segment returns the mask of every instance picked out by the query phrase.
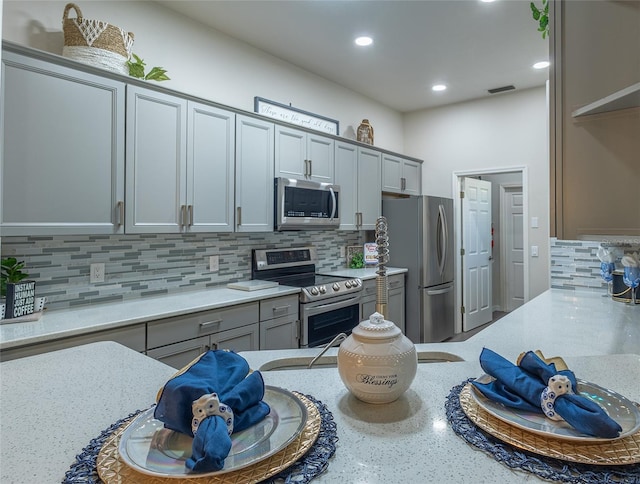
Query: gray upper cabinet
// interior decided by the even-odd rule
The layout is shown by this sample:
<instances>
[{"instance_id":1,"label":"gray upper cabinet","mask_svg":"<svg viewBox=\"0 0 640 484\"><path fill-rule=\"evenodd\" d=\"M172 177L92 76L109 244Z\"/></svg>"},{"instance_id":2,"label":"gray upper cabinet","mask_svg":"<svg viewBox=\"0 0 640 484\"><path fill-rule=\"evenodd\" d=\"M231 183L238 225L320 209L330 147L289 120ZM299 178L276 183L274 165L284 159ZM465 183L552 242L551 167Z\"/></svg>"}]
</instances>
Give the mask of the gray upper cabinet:
<instances>
[{"instance_id":1,"label":"gray upper cabinet","mask_svg":"<svg viewBox=\"0 0 640 484\"><path fill-rule=\"evenodd\" d=\"M236 118L236 154L235 203L236 207L235 230L239 232L272 232L274 227L274 124L251 117L238 114Z\"/></svg>"},{"instance_id":2,"label":"gray upper cabinet","mask_svg":"<svg viewBox=\"0 0 640 484\"><path fill-rule=\"evenodd\" d=\"M376 151L343 142L335 142L335 181L340 187L341 221L340 230L374 230L377 217L381 215L381 193L379 189L381 185L381 153Z\"/></svg>"},{"instance_id":3,"label":"gray upper cabinet","mask_svg":"<svg viewBox=\"0 0 640 484\"><path fill-rule=\"evenodd\" d=\"M419 162L402 158L388 154L383 154L382 161L382 191L386 192L410 195L421 195L421 165Z\"/></svg>"},{"instance_id":4,"label":"gray upper cabinet","mask_svg":"<svg viewBox=\"0 0 640 484\"><path fill-rule=\"evenodd\" d=\"M187 226L189 232L232 232L234 228L234 218L235 113L205 105L189 101L188 106L187 179L187 210L189 218Z\"/></svg>"},{"instance_id":5,"label":"gray upper cabinet","mask_svg":"<svg viewBox=\"0 0 640 484\"><path fill-rule=\"evenodd\" d=\"M328 183L334 183L334 143L333 139L278 125L275 128L275 170L276 176L290 178L309 180Z\"/></svg>"},{"instance_id":6,"label":"gray upper cabinet","mask_svg":"<svg viewBox=\"0 0 640 484\"><path fill-rule=\"evenodd\" d=\"M1 213L2 236L88 234L114 234L123 232L122 215L124 196L124 149L125 83L119 82L7 51L2 51L2 112L0 119L0 131L2 151L2 194Z\"/></svg>"},{"instance_id":7,"label":"gray upper cabinet","mask_svg":"<svg viewBox=\"0 0 640 484\"><path fill-rule=\"evenodd\" d=\"M127 98L126 197L126 232L131 233L178 233L183 231L188 219L186 197L186 151L187 101L181 98L130 85L127 89Z\"/></svg>"},{"instance_id":8,"label":"gray upper cabinet","mask_svg":"<svg viewBox=\"0 0 640 484\"><path fill-rule=\"evenodd\" d=\"M234 155L235 114L218 108L135 86L127 86L127 233L136 233L231 232L233 228Z\"/></svg>"}]
</instances>

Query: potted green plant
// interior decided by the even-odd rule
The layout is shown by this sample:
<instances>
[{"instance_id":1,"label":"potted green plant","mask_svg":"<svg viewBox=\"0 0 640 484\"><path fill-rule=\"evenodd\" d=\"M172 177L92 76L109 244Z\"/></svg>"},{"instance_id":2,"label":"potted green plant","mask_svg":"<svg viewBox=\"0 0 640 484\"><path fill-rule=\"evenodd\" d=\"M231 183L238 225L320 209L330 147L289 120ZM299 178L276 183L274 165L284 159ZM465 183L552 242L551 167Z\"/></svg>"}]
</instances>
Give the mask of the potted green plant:
<instances>
[{"instance_id":1,"label":"potted green plant","mask_svg":"<svg viewBox=\"0 0 640 484\"><path fill-rule=\"evenodd\" d=\"M25 261L19 261L14 257L8 257L10 258L5 258L0 261L0 295L3 299L6 295L7 283L17 283L29 277L29 274L23 271L25 265Z\"/></svg>"},{"instance_id":2,"label":"potted green plant","mask_svg":"<svg viewBox=\"0 0 640 484\"><path fill-rule=\"evenodd\" d=\"M16 284L28 278L29 274L23 270L25 266L25 261L19 261L14 257L9 257L0 260L0 297L2 298L0 302L0 319L4 319L5 315L6 305L5 299L7 294L7 284ZM41 312L46 301L46 297L35 297L33 312Z\"/></svg>"}]
</instances>

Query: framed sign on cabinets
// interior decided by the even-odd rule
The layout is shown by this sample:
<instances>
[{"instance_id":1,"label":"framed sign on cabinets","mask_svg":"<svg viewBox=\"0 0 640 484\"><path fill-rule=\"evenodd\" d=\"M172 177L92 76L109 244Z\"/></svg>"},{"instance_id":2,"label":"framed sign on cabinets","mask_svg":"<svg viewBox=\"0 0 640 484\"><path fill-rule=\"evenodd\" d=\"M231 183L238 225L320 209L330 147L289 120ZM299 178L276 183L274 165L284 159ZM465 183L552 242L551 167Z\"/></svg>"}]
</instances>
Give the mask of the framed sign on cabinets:
<instances>
[{"instance_id":1,"label":"framed sign on cabinets","mask_svg":"<svg viewBox=\"0 0 640 484\"><path fill-rule=\"evenodd\" d=\"M322 116L269 100L256 96L254 99L254 112L266 116L282 121L333 135L339 135L339 121Z\"/></svg>"}]
</instances>

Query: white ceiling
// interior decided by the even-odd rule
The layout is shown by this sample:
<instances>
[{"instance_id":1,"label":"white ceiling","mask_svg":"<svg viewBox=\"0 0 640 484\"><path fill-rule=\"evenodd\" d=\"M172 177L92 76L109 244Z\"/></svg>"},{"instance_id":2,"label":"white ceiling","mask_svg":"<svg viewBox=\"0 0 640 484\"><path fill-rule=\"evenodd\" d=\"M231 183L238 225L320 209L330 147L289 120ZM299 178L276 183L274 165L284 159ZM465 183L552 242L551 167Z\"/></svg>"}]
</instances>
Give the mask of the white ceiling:
<instances>
[{"instance_id":1,"label":"white ceiling","mask_svg":"<svg viewBox=\"0 0 640 484\"><path fill-rule=\"evenodd\" d=\"M489 96L488 89L511 85L521 89L544 85L549 69L533 70L532 64L548 58L548 41L543 40L531 15L529 0L498 0L492 3L484 3L478 0L287 0L226 0L204 1L177 0L158 2L174 10L302 68L369 97L401 112L406 112ZM363 48L353 45L354 37L365 34L375 38L372 46ZM436 83L446 83L449 87L445 92L433 93L430 86Z\"/></svg>"}]
</instances>

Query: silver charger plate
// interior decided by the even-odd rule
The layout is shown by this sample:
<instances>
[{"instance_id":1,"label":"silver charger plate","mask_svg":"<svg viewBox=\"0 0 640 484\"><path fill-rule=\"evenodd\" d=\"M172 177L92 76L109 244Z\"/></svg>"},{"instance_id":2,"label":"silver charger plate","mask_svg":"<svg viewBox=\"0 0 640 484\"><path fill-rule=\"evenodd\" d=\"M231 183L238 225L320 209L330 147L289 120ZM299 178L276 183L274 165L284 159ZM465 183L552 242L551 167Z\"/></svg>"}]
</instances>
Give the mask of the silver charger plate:
<instances>
[{"instance_id":1,"label":"silver charger plate","mask_svg":"<svg viewBox=\"0 0 640 484\"><path fill-rule=\"evenodd\" d=\"M597 403L613 419L623 428L620 435L612 439L595 437L581 433L564 421L553 421L547 418L541 413L535 413L508 407L487 398L471 384L472 391L471 395L481 408L498 419L524 430L541 435L545 437L586 442L605 442L622 438L632 435L640 430L640 412L635 404L620 394L583 380L577 379L578 388L576 393ZM475 380L481 383L488 383L494 379L489 375L485 374Z\"/></svg>"},{"instance_id":2,"label":"silver charger plate","mask_svg":"<svg viewBox=\"0 0 640 484\"><path fill-rule=\"evenodd\" d=\"M303 403L292 393L281 388L266 386L263 401L270 405L270 413L259 423L243 431L231 435L232 446L222 470L206 473L188 473L184 463L191 455L192 437L165 428L162 422L154 418L154 407L143 412L134 419L124 431L120 440L118 451L124 463L134 469L144 474L168 478L204 477L222 474L244 468L267 458L281 450L294 440L302 432L307 420L307 410Z\"/></svg>"}]
</instances>

